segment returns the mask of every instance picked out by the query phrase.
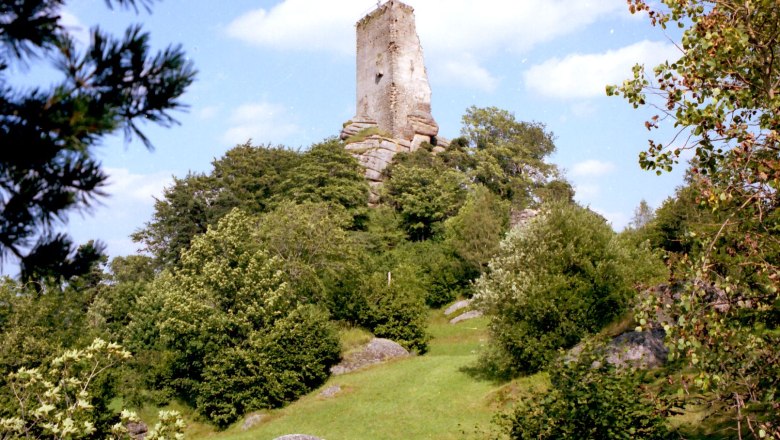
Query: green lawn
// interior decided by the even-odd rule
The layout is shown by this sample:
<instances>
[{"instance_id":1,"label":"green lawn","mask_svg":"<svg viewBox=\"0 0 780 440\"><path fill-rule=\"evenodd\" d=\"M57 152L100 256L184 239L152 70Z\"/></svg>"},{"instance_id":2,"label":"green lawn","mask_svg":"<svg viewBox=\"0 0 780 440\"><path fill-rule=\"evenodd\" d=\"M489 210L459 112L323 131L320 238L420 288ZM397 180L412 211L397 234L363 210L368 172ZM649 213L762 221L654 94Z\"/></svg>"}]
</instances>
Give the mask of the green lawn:
<instances>
[{"instance_id":1,"label":"green lawn","mask_svg":"<svg viewBox=\"0 0 780 440\"><path fill-rule=\"evenodd\" d=\"M267 419L257 426L247 431L242 431L241 422L223 432L204 432L203 427L192 426L191 438L238 439L272 439L283 434L300 433L314 435L328 440L405 439L453 439L484 438L491 425L491 420L505 394L517 386L478 380L462 370L475 362L479 350L486 340L486 319L482 318L451 325L438 312L432 312L430 330L433 336L428 354L372 367L362 371L331 378L322 388L338 384L342 389L341 393L329 399L318 397L319 390L282 409L267 412Z\"/></svg>"}]
</instances>

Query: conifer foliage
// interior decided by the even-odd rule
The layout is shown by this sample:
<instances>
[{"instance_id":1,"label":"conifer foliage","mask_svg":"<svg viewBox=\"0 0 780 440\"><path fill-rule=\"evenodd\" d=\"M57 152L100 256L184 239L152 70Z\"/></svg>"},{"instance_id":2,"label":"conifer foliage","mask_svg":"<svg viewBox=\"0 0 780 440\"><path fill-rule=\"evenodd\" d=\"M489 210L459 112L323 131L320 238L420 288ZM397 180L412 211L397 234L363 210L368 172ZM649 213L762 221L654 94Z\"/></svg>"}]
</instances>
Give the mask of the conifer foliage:
<instances>
[{"instance_id":1,"label":"conifer foliage","mask_svg":"<svg viewBox=\"0 0 780 440\"><path fill-rule=\"evenodd\" d=\"M127 138L137 137L150 149L152 144L142 131L140 123L145 120L167 127L175 122L169 111L183 108L179 98L194 79L195 71L180 47L172 46L158 53L150 52L150 37L138 26L131 26L119 39L97 28L92 29L90 43L82 50L60 21L64 0L12 0L0 3L0 97L0 200L0 258L14 257L20 260L23 278L34 278L40 275L71 275L100 257L100 246L78 252L67 236L53 233L51 225L66 220L68 212L85 209L101 195L107 177L92 153L92 147L108 134L121 130ZM59 82L50 87L20 88L12 84L12 68L33 69L39 60L45 60L61 74ZM139 5L148 10L153 0L107 0L107 6L137 9Z\"/></svg>"}]
</instances>

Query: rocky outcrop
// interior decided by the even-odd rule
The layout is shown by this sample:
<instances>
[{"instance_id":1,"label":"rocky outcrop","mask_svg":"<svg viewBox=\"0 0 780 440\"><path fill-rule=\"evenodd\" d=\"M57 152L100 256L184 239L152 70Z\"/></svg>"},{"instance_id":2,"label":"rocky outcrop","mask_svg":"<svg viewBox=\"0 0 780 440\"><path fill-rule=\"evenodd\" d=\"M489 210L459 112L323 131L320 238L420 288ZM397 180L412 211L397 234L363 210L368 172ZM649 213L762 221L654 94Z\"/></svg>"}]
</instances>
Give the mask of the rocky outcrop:
<instances>
[{"instance_id":1,"label":"rocky outcrop","mask_svg":"<svg viewBox=\"0 0 780 440\"><path fill-rule=\"evenodd\" d=\"M460 322L476 318L483 316L483 312L479 310L468 310L450 319L449 324L456 324ZM471 307L473 300L471 299L465 299L457 302L449 306L444 312L445 316L451 316L457 312L467 308Z\"/></svg>"},{"instance_id":2,"label":"rocky outcrop","mask_svg":"<svg viewBox=\"0 0 780 440\"><path fill-rule=\"evenodd\" d=\"M340 139L345 140L349 139L351 137L358 135L359 133L371 128L378 127L377 123L376 121L366 117L358 117L345 123L343 128L340 134Z\"/></svg>"},{"instance_id":3,"label":"rocky outcrop","mask_svg":"<svg viewBox=\"0 0 780 440\"><path fill-rule=\"evenodd\" d=\"M470 299L458 301L451 305L445 309L444 314L447 316L451 315L457 311L469 307L473 301Z\"/></svg>"},{"instance_id":4,"label":"rocky outcrop","mask_svg":"<svg viewBox=\"0 0 780 440\"><path fill-rule=\"evenodd\" d=\"M148 426L144 422L140 421L131 421L126 423L126 428L128 432L128 436L133 440L144 440L148 432Z\"/></svg>"},{"instance_id":5,"label":"rocky outcrop","mask_svg":"<svg viewBox=\"0 0 780 440\"><path fill-rule=\"evenodd\" d=\"M643 331L627 331L611 339L603 345L594 348L597 358L603 360L619 369L627 367L641 369L655 368L663 365L667 361L668 350L664 344L665 333L663 328ZM564 356L565 362L576 362L589 342L585 341L570 349ZM601 361L597 360L592 364L595 369L601 365Z\"/></svg>"},{"instance_id":6,"label":"rocky outcrop","mask_svg":"<svg viewBox=\"0 0 780 440\"><path fill-rule=\"evenodd\" d=\"M331 374L336 375L345 374L371 365L380 363L392 359L407 357L411 354L407 350L395 342L387 339L377 338L373 338L368 344L358 351L348 354L338 365L331 367Z\"/></svg>"},{"instance_id":7,"label":"rocky outcrop","mask_svg":"<svg viewBox=\"0 0 780 440\"><path fill-rule=\"evenodd\" d=\"M457 316L449 321L450 324L456 324L460 322L476 318L483 316L483 312L478 310L471 310Z\"/></svg>"},{"instance_id":8,"label":"rocky outcrop","mask_svg":"<svg viewBox=\"0 0 780 440\"><path fill-rule=\"evenodd\" d=\"M393 157L400 152L408 152L412 150L412 142L395 139L377 134L372 134L362 137L359 132L357 135L352 135L358 139L347 144L345 148L354 156L365 170L365 178L368 180L370 188L369 203L374 204L379 202L379 191L381 184L384 179L383 171L392 161Z\"/></svg>"},{"instance_id":9,"label":"rocky outcrop","mask_svg":"<svg viewBox=\"0 0 780 440\"><path fill-rule=\"evenodd\" d=\"M655 329L650 331L630 331L622 334L614 338L608 345L606 351L606 359L608 363L614 365L619 368L630 367L643 369L659 367L667 361L668 350L664 345L665 333L663 329Z\"/></svg>"},{"instance_id":10,"label":"rocky outcrop","mask_svg":"<svg viewBox=\"0 0 780 440\"><path fill-rule=\"evenodd\" d=\"M523 209L521 210L513 208L510 212L510 218L509 220L510 228L513 228L519 225L524 225L539 214L539 211L534 209Z\"/></svg>"},{"instance_id":11,"label":"rocky outcrop","mask_svg":"<svg viewBox=\"0 0 780 440\"><path fill-rule=\"evenodd\" d=\"M417 135L427 136L429 141L438 134L439 129L438 125L430 114L430 113L419 111L415 111L407 116L410 131L414 134Z\"/></svg>"}]
</instances>

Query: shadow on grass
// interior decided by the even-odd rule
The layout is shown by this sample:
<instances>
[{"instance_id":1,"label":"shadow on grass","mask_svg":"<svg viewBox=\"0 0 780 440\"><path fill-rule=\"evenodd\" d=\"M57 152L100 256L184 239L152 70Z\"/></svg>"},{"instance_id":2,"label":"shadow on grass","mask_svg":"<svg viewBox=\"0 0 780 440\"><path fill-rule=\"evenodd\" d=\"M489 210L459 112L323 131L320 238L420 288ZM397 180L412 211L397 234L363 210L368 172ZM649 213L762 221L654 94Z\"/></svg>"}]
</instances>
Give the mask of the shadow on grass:
<instances>
[{"instance_id":1,"label":"shadow on grass","mask_svg":"<svg viewBox=\"0 0 780 440\"><path fill-rule=\"evenodd\" d=\"M507 383L517 376L516 372L511 371L495 362L489 357L481 357L471 364L459 368L459 371L469 376L475 380L485 382L489 382L494 385L501 385Z\"/></svg>"}]
</instances>

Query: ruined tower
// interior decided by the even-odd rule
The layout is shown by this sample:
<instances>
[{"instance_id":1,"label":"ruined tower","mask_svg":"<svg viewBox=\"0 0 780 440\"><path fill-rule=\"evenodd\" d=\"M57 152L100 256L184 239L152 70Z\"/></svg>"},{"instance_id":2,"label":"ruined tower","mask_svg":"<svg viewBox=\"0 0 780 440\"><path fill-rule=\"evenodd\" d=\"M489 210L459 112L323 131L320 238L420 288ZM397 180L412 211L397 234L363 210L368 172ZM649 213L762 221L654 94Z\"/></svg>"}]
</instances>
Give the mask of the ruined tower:
<instances>
[{"instance_id":1,"label":"ruined tower","mask_svg":"<svg viewBox=\"0 0 780 440\"><path fill-rule=\"evenodd\" d=\"M414 151L424 142L441 145L441 139L437 139L438 127L431 114L431 91L424 63L423 52L416 30L413 8L401 1L389 0L357 22L356 27L357 47L356 70L356 87L357 91L356 116L345 124L340 137L347 142L347 147L366 169L366 176L374 189L381 184L381 173L397 152Z\"/></svg>"}]
</instances>

